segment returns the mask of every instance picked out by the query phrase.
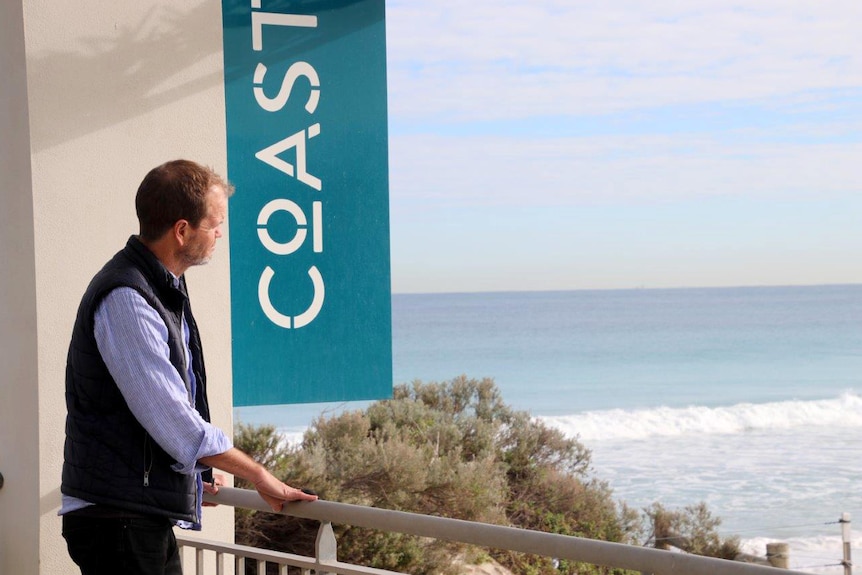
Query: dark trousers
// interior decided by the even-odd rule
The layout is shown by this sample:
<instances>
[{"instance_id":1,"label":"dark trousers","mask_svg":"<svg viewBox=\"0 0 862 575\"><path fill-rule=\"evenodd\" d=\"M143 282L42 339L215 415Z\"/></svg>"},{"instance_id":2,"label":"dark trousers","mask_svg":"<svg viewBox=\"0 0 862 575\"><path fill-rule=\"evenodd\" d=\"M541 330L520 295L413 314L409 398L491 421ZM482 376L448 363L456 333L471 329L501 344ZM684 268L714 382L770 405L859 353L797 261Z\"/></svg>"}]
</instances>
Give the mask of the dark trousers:
<instances>
[{"instance_id":1,"label":"dark trousers","mask_svg":"<svg viewBox=\"0 0 862 575\"><path fill-rule=\"evenodd\" d=\"M95 517L74 513L63 515L63 536L66 540L70 556L80 568L83 575L182 575L182 567L178 549L171 522L165 518L144 516L124 517Z\"/></svg>"}]
</instances>

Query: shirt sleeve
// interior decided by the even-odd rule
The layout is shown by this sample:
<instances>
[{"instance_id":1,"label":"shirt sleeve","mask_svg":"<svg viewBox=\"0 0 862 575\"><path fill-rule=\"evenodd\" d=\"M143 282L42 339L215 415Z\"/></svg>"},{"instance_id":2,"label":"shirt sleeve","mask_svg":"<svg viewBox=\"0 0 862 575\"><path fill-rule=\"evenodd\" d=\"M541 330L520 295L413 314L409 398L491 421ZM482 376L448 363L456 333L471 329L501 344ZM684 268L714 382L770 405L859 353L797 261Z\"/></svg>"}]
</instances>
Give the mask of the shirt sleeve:
<instances>
[{"instance_id":1,"label":"shirt sleeve","mask_svg":"<svg viewBox=\"0 0 862 575\"><path fill-rule=\"evenodd\" d=\"M205 421L189 401L189 395L178 371L170 362L167 327L158 312L133 288L123 287L113 290L103 299L95 313L95 336L98 348L103 359L132 413L147 432L177 463L172 468L179 473L190 474L207 468L196 463L200 458L223 453L232 447L231 441L220 429Z\"/></svg>"}]
</instances>

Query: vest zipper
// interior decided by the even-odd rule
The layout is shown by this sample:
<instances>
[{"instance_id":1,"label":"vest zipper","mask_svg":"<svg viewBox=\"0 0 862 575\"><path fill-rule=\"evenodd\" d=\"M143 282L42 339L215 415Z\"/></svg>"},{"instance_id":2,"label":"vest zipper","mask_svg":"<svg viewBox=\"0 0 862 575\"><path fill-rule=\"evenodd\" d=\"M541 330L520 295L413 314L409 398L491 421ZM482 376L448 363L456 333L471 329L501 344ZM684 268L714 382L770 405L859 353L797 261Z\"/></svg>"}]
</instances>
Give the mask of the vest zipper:
<instances>
[{"instance_id":1,"label":"vest zipper","mask_svg":"<svg viewBox=\"0 0 862 575\"><path fill-rule=\"evenodd\" d=\"M201 524L201 519L198 514L199 505L198 500L198 490L197 477L195 480L195 503L193 516L194 518L193 522L197 524Z\"/></svg>"},{"instance_id":2,"label":"vest zipper","mask_svg":"<svg viewBox=\"0 0 862 575\"><path fill-rule=\"evenodd\" d=\"M149 435L145 433L144 442L144 462L145 468L144 472L143 483L144 487L149 487L149 475L153 464L150 444L149 443Z\"/></svg>"}]
</instances>

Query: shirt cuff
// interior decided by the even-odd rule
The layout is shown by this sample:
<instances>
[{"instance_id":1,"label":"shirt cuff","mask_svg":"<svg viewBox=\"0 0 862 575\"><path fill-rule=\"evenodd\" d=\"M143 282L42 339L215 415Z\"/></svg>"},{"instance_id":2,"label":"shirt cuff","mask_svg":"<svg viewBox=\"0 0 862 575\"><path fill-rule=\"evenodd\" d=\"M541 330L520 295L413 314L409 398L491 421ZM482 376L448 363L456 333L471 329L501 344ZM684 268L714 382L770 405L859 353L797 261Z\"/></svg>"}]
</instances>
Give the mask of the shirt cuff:
<instances>
[{"instance_id":1,"label":"shirt cuff","mask_svg":"<svg viewBox=\"0 0 862 575\"><path fill-rule=\"evenodd\" d=\"M172 469L177 472L183 474L188 474L199 473L208 469L210 467L199 463L198 459L220 454L225 452L233 447L232 441L228 438L222 430L209 424L203 438L193 460L185 464L178 462L172 465Z\"/></svg>"}]
</instances>

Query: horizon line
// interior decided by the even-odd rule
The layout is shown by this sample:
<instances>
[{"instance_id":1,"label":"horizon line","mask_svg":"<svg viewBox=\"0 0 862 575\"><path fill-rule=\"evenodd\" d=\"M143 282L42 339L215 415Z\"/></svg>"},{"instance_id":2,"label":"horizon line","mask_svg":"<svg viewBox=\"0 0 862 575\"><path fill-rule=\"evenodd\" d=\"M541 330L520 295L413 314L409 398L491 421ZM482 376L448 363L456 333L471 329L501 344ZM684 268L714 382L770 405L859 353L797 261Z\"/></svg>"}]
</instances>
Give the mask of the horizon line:
<instances>
[{"instance_id":1,"label":"horizon line","mask_svg":"<svg viewBox=\"0 0 862 575\"><path fill-rule=\"evenodd\" d=\"M489 294L534 293L557 293L581 291L585 292L608 291L659 291L682 290L711 290L734 289L765 289L788 288L862 287L862 282L840 282L842 283L778 284L707 286L653 286L641 285L630 287L602 288L560 288L538 289L510 289L486 290L434 291L392 291L390 295L397 296L428 295L466 295Z\"/></svg>"}]
</instances>

